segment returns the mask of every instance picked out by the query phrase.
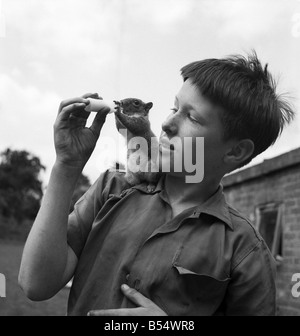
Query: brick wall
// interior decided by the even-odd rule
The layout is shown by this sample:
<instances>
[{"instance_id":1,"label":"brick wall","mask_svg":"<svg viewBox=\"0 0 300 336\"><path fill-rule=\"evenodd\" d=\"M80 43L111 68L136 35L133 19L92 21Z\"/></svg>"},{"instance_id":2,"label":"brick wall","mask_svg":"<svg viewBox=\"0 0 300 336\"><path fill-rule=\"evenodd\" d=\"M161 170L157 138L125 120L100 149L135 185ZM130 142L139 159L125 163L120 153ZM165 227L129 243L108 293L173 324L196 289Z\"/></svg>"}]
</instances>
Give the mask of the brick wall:
<instances>
[{"instance_id":1,"label":"brick wall","mask_svg":"<svg viewBox=\"0 0 300 336\"><path fill-rule=\"evenodd\" d=\"M300 273L300 148L264 162L263 163L224 177L223 182L225 194L228 202L233 206L248 216L252 223L256 224L256 207L263 204L274 202L283 204L282 231L282 262L277 264L277 293L278 315L295 315L300 316L300 298L293 298L291 291L293 286L292 277L293 273Z\"/></svg>"}]
</instances>

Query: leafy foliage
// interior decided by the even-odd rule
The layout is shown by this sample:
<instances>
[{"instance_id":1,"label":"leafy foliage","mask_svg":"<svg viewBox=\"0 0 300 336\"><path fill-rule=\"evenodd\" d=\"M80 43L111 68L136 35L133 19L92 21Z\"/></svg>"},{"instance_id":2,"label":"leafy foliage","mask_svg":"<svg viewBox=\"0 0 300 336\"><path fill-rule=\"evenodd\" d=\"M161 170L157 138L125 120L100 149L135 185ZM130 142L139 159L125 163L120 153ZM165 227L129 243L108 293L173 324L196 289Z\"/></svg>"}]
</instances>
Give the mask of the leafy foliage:
<instances>
[{"instance_id":1,"label":"leafy foliage","mask_svg":"<svg viewBox=\"0 0 300 336\"><path fill-rule=\"evenodd\" d=\"M8 238L17 239L26 239L31 227L32 223L38 213L43 195L43 186L40 178L40 174L45 168L42 164L39 158L26 151L20 151L8 149L0 154L0 238L4 239ZM76 202L87 190L91 185L89 180L85 175L81 174L74 192L71 202L70 211L72 211Z\"/></svg>"},{"instance_id":2,"label":"leafy foliage","mask_svg":"<svg viewBox=\"0 0 300 336\"><path fill-rule=\"evenodd\" d=\"M31 154L26 151L20 151L8 149L0 154L0 214L7 218L12 217L20 221L26 218L33 219L36 215L38 211L43 193L42 187L42 183L39 178L40 172L46 168L41 164L40 159Z\"/></svg>"}]
</instances>

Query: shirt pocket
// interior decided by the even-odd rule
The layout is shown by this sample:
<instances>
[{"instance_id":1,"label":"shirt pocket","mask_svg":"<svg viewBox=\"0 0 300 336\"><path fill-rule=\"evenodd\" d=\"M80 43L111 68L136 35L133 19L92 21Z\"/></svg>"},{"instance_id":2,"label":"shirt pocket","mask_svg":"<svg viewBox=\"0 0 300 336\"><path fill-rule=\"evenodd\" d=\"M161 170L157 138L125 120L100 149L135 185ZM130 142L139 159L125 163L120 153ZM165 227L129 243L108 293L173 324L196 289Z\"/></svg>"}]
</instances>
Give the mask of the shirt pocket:
<instances>
[{"instance_id":1,"label":"shirt pocket","mask_svg":"<svg viewBox=\"0 0 300 336\"><path fill-rule=\"evenodd\" d=\"M169 315L182 316L205 316L214 315L220 307L223 301L230 278L217 278L213 275L208 273L197 273L181 264L177 263L172 264L171 276L166 279L165 288L170 291L169 295L159 297Z\"/></svg>"}]
</instances>

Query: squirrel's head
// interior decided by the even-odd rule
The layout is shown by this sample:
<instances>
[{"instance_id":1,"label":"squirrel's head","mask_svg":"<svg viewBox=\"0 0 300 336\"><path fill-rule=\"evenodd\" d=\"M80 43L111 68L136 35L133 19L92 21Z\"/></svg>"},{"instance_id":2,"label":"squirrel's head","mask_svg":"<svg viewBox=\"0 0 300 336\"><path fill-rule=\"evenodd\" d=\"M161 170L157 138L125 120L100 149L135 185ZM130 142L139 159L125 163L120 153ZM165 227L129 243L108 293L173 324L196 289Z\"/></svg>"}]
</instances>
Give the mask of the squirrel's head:
<instances>
[{"instance_id":1,"label":"squirrel's head","mask_svg":"<svg viewBox=\"0 0 300 336\"><path fill-rule=\"evenodd\" d=\"M150 110L153 106L153 102L145 103L141 100L136 98L127 98L120 101L121 102L116 102L119 107L119 111L124 113L125 114L129 115L138 114L146 116L148 115Z\"/></svg>"}]
</instances>

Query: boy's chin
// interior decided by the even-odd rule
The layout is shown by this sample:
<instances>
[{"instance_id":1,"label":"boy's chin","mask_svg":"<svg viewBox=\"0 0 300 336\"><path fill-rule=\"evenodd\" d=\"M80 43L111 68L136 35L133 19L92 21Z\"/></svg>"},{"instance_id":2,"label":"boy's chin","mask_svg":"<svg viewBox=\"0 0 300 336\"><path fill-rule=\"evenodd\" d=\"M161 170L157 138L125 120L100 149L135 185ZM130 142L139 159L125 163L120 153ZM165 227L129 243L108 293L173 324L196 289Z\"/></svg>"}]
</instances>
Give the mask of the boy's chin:
<instances>
[{"instance_id":1,"label":"boy's chin","mask_svg":"<svg viewBox=\"0 0 300 336\"><path fill-rule=\"evenodd\" d=\"M184 177L188 175L189 174L184 171L178 171L178 169L176 170L174 165L170 162L171 163L167 162L166 161L163 165L160 161L160 163L158 166L159 172L162 173L169 175L170 175L178 177Z\"/></svg>"},{"instance_id":2,"label":"boy's chin","mask_svg":"<svg viewBox=\"0 0 300 336\"><path fill-rule=\"evenodd\" d=\"M175 170L176 164L176 162L174 162L174 157L173 153L160 152L159 155L159 161L158 168L159 166L159 171L163 173L181 174L183 172L175 173L176 169ZM182 163L181 163L176 165L180 168L178 168L177 171L181 169L183 167Z\"/></svg>"}]
</instances>

